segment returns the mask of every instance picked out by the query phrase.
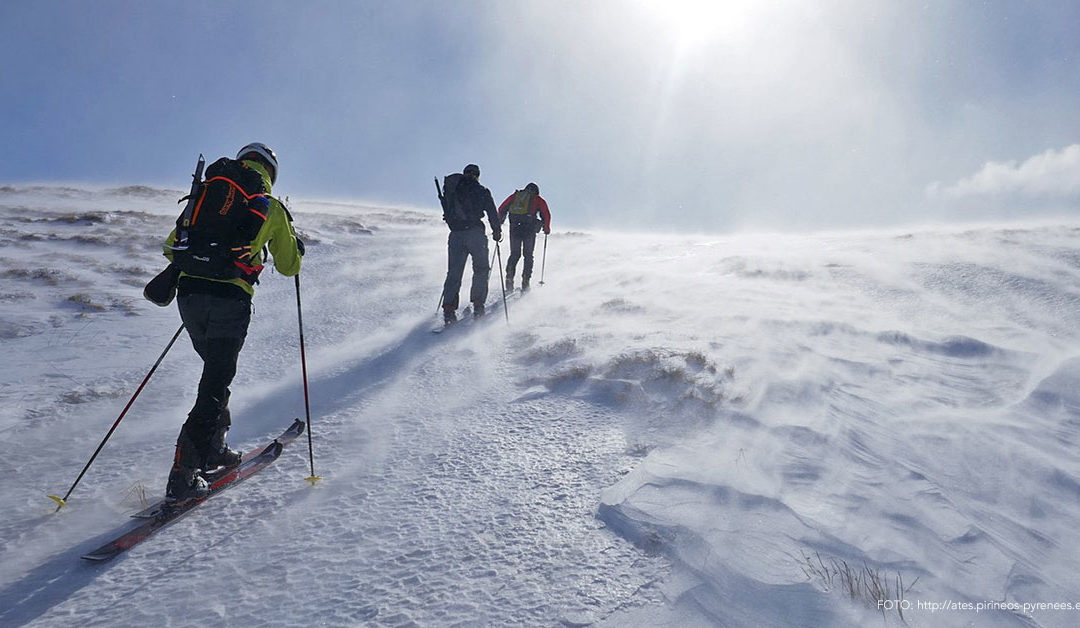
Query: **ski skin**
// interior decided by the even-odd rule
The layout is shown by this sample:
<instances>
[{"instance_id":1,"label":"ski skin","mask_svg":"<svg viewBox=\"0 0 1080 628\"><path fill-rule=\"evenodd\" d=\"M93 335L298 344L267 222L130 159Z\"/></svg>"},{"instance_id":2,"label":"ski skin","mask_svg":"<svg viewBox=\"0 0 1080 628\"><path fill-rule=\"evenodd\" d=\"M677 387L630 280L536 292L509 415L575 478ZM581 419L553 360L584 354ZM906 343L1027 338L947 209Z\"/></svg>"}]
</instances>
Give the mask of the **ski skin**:
<instances>
[{"instance_id":1,"label":"ski skin","mask_svg":"<svg viewBox=\"0 0 1080 628\"><path fill-rule=\"evenodd\" d=\"M304 423L297 418L290 427L271 443L250 458L246 456L240 465L214 473L208 481L210 485L210 492L205 497L189 500L176 505L162 508L160 503L147 510L152 513L139 525L93 551L80 557L93 562L103 562L111 559L141 542L158 530L167 526L179 519L203 502L220 492L241 482L278 459L285 445L299 436L304 431Z\"/></svg>"}]
</instances>

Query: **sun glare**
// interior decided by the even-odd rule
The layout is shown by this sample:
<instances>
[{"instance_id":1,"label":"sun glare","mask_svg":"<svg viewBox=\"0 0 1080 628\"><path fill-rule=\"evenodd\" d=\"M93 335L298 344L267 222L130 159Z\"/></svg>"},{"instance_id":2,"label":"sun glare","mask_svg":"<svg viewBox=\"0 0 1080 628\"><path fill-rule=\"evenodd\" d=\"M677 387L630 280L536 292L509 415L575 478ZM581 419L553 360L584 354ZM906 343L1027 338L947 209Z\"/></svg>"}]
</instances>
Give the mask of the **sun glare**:
<instances>
[{"instance_id":1,"label":"sun glare","mask_svg":"<svg viewBox=\"0 0 1080 628\"><path fill-rule=\"evenodd\" d=\"M642 3L657 20L671 32L680 47L691 47L717 40L724 40L730 42L744 39L747 35L747 30L751 27L755 3L732 0L642 0Z\"/></svg>"}]
</instances>

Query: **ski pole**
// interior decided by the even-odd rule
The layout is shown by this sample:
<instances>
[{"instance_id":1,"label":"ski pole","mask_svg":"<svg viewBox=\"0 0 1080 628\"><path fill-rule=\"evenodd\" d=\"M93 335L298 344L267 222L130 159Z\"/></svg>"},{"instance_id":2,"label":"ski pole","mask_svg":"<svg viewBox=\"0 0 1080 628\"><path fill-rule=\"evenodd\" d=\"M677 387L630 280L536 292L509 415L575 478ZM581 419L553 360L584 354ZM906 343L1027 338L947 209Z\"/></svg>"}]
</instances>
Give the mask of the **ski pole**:
<instances>
[{"instance_id":1,"label":"ski pole","mask_svg":"<svg viewBox=\"0 0 1080 628\"><path fill-rule=\"evenodd\" d=\"M306 480L313 485L323 478L316 475L314 470L313 447L311 429L311 416L310 409L308 380L306 366L306 358L302 316L299 273L294 277L296 290L300 346L302 369L304 396L307 425L307 430L310 468L311 474Z\"/></svg>"},{"instance_id":2,"label":"ski pole","mask_svg":"<svg viewBox=\"0 0 1080 628\"><path fill-rule=\"evenodd\" d=\"M47 496L58 504L56 512L66 505L66 501L85 474L130 408L162 361L184 329L184 325L182 323L176 332L128 402L74 482L63 497L51 494Z\"/></svg>"},{"instance_id":3,"label":"ski pole","mask_svg":"<svg viewBox=\"0 0 1080 628\"><path fill-rule=\"evenodd\" d=\"M444 214L445 217L445 199L437 177L435 177L434 180L437 191L438 197L440 201L440 205L443 206ZM440 297L436 312L437 314L442 308L443 302L445 296L443 292L440 292Z\"/></svg>"},{"instance_id":4,"label":"ski pole","mask_svg":"<svg viewBox=\"0 0 1080 628\"><path fill-rule=\"evenodd\" d=\"M500 246L498 241L496 241L496 256L498 257L499 265L499 275L500 279L499 283L501 287L504 306L504 314L509 325L508 311L505 282L501 279L503 274L501 256Z\"/></svg>"},{"instance_id":5,"label":"ski pole","mask_svg":"<svg viewBox=\"0 0 1080 628\"><path fill-rule=\"evenodd\" d=\"M489 271L494 269L495 266L496 256L498 253L498 241L496 247L496 251L492 253L491 261L490 259L489 264ZM501 274L501 258L500 260L500 276ZM502 281L501 276L499 281ZM487 284L490 285L490 280Z\"/></svg>"},{"instance_id":6,"label":"ski pole","mask_svg":"<svg viewBox=\"0 0 1080 628\"><path fill-rule=\"evenodd\" d=\"M548 236L546 232L545 234L543 251L542 262L542 266L541 279L539 283L540 285L544 285L544 272L546 264L546 252Z\"/></svg>"},{"instance_id":7,"label":"ski pole","mask_svg":"<svg viewBox=\"0 0 1080 628\"><path fill-rule=\"evenodd\" d=\"M446 218L446 199L443 195L443 188L438 187L438 178L436 175L435 180L435 191L438 192L438 204L442 205L444 222ZM435 314L439 310L443 309L443 300L447 296L441 292L438 295L438 304L435 308Z\"/></svg>"}]
</instances>

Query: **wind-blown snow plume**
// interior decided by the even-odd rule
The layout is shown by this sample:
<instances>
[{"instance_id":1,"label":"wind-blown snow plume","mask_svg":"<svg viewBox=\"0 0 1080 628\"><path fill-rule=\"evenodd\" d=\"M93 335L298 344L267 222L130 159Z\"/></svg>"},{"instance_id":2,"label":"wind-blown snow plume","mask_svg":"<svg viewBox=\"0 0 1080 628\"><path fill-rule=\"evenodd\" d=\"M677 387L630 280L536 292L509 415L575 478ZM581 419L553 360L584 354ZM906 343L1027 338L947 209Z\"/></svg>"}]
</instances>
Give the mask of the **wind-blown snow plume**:
<instances>
[{"instance_id":1,"label":"wind-blown snow plume","mask_svg":"<svg viewBox=\"0 0 1080 628\"><path fill-rule=\"evenodd\" d=\"M1080 144L1074 144L1058 150L1051 149L1022 161L988 162L978 172L951 185L933 184L928 189L929 195L949 199L982 198L998 196L1080 200Z\"/></svg>"}]
</instances>

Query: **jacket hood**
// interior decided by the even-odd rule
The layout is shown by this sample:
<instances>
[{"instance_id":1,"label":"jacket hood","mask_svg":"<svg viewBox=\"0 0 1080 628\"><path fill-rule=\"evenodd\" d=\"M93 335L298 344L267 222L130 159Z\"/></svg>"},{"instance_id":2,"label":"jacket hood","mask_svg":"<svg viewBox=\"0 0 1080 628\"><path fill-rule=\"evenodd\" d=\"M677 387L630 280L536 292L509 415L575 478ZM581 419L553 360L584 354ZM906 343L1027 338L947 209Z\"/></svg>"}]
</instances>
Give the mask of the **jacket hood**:
<instances>
[{"instance_id":1,"label":"jacket hood","mask_svg":"<svg viewBox=\"0 0 1080 628\"><path fill-rule=\"evenodd\" d=\"M264 185L267 193L270 193L272 187L272 183L270 175L266 168L263 164L256 160L244 159L242 163L255 170L260 174L263 179Z\"/></svg>"}]
</instances>

